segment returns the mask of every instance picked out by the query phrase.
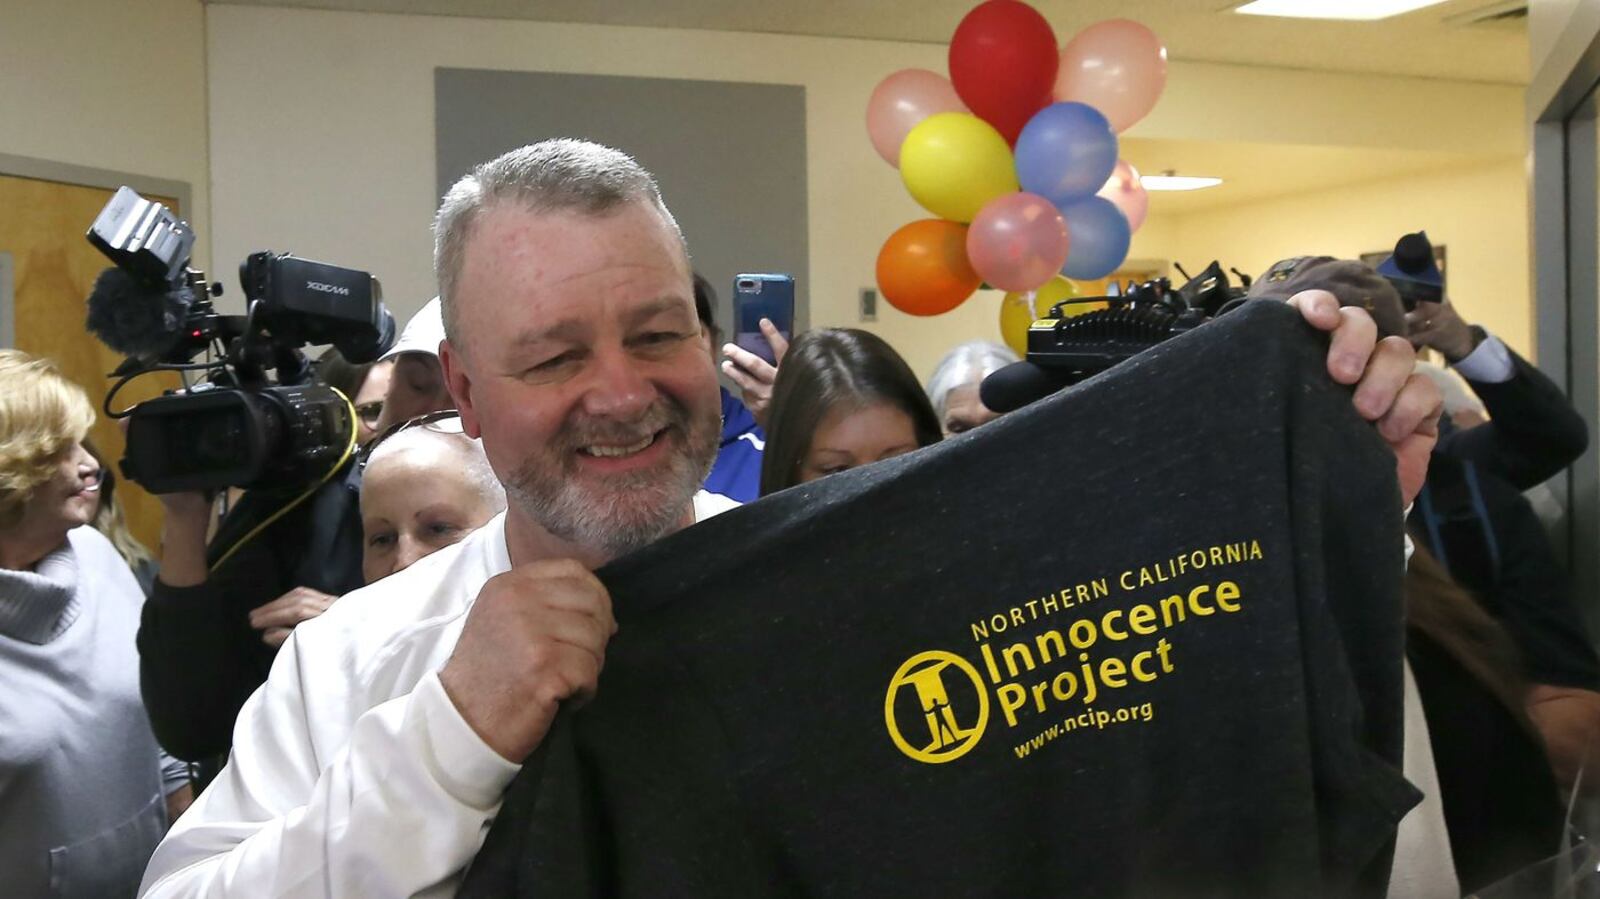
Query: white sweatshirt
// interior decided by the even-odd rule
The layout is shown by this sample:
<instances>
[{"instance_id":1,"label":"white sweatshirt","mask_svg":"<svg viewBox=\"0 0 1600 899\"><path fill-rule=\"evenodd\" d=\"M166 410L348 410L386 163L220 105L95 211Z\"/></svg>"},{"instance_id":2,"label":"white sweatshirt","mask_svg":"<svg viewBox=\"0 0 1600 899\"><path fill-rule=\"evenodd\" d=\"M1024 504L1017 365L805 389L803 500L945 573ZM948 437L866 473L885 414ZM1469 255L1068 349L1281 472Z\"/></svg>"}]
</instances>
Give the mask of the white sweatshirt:
<instances>
[{"instance_id":1,"label":"white sweatshirt","mask_svg":"<svg viewBox=\"0 0 1600 899\"><path fill-rule=\"evenodd\" d=\"M484 743L458 713L436 675L451 654L477 593L489 578L510 569L503 513L461 542L339 600L322 617L300 624L281 649L266 683L246 702L235 725L233 750L228 765L167 835L153 856L140 889L141 897L451 897L499 808L503 791L519 769ZM694 499L696 521L737 505L725 497L701 492Z\"/></svg>"}]
</instances>

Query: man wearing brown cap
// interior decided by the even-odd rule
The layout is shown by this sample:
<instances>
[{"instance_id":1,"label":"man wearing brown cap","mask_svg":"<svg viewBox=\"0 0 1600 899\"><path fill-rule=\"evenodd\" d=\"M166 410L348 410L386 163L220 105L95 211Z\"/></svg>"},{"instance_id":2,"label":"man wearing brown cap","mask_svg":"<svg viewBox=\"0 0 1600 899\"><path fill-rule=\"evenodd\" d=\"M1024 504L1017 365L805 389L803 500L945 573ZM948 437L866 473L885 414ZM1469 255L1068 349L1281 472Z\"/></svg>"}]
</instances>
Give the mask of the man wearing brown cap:
<instances>
[{"instance_id":1,"label":"man wearing brown cap","mask_svg":"<svg viewBox=\"0 0 1600 899\"><path fill-rule=\"evenodd\" d=\"M1440 303L1421 302L1408 312L1393 284L1362 262L1325 256L1302 256L1281 260L1266 271L1249 289L1250 297L1285 300L1304 290L1325 290L1334 294L1342 305L1363 308L1378 326L1379 336L1405 336L1416 348L1436 349L1484 401L1492 420L1484 426L1442 435L1435 452L1476 463L1523 490L1545 481L1575 460L1587 448L1587 428L1558 386L1493 335L1462 320L1446 296Z\"/></svg>"}]
</instances>

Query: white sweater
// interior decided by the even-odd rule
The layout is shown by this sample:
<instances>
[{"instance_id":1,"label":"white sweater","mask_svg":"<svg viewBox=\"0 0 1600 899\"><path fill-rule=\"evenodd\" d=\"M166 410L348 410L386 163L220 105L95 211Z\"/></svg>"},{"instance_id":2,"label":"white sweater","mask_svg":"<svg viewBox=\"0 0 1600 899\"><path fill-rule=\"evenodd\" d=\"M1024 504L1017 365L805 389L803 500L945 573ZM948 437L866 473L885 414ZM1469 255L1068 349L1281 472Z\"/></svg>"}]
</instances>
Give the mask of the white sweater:
<instances>
[{"instance_id":1,"label":"white sweater","mask_svg":"<svg viewBox=\"0 0 1600 899\"><path fill-rule=\"evenodd\" d=\"M144 596L127 565L105 537L87 526L70 531L66 542L28 571L0 570L0 894L8 896L127 897L167 824L164 796L188 780L183 764L160 755L141 702L135 637Z\"/></svg>"},{"instance_id":2,"label":"white sweater","mask_svg":"<svg viewBox=\"0 0 1600 899\"><path fill-rule=\"evenodd\" d=\"M145 897L351 897L452 896L499 808L503 791L519 769L485 744L462 718L439 684L437 673L452 652L477 593L490 577L510 569L503 513L461 542L339 600L323 616L299 625L280 651L266 683L248 700L236 722L231 761L157 848L140 889ZM737 505L704 491L694 498L697 521Z\"/></svg>"}]
</instances>

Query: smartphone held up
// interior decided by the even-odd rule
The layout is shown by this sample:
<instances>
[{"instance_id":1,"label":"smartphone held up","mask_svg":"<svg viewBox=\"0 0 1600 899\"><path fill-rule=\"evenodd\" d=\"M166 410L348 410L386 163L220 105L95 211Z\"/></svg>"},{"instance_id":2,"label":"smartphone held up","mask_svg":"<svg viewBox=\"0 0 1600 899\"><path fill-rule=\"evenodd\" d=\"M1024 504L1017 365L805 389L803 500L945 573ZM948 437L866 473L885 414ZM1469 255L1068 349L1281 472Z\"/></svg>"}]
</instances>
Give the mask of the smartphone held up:
<instances>
[{"instance_id":1,"label":"smartphone held up","mask_svg":"<svg viewBox=\"0 0 1600 899\"><path fill-rule=\"evenodd\" d=\"M771 365L777 364L774 350L759 326L763 318L770 320L785 340L792 338L794 314L794 279L791 275L770 273L744 273L735 276L733 297L735 328L734 342L736 346L758 356Z\"/></svg>"}]
</instances>

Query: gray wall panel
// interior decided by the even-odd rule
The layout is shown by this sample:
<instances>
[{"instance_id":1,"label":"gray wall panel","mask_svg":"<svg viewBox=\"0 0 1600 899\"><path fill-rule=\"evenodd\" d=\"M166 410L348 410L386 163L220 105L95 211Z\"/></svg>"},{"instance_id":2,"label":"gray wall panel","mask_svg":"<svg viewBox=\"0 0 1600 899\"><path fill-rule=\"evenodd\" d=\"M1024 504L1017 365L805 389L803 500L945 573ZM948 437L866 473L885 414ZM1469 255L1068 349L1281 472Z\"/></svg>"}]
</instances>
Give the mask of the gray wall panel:
<instances>
[{"instance_id":1,"label":"gray wall panel","mask_svg":"<svg viewBox=\"0 0 1600 899\"><path fill-rule=\"evenodd\" d=\"M666 201L687 236L696 268L717 287L721 305L716 317L725 332L731 331L731 283L737 271L786 271L797 278L796 315L802 326L808 319L807 199L805 98L803 86L440 68L435 71L437 196L474 165L515 147L550 137L582 137L627 151L658 177Z\"/></svg>"}]
</instances>

